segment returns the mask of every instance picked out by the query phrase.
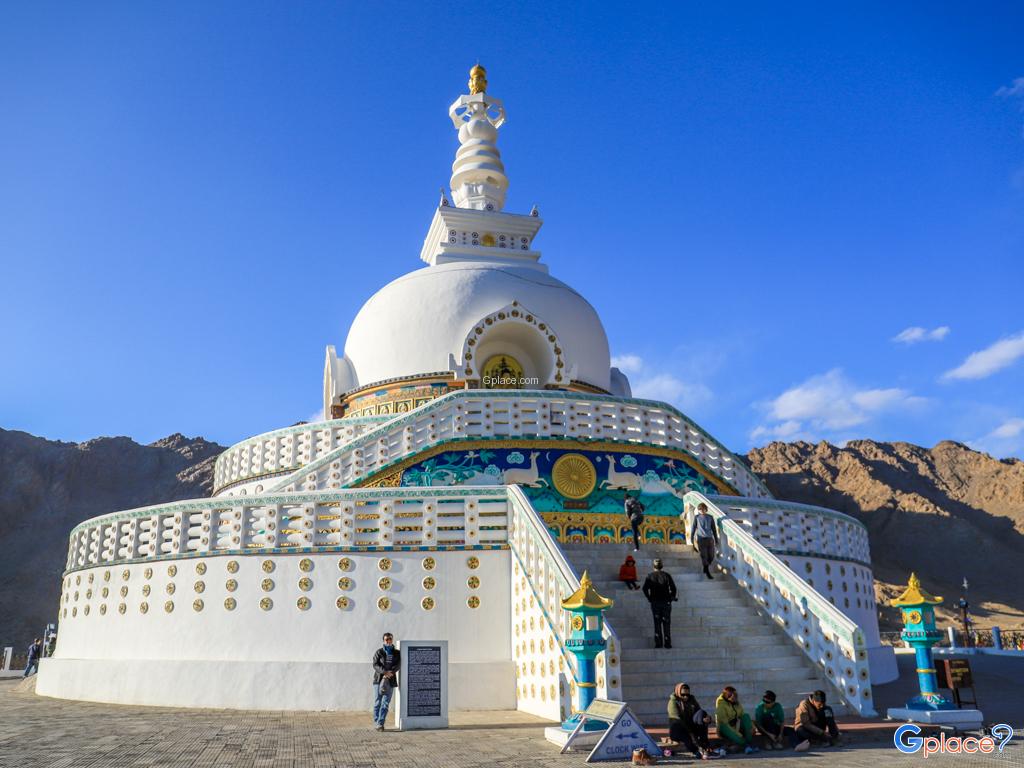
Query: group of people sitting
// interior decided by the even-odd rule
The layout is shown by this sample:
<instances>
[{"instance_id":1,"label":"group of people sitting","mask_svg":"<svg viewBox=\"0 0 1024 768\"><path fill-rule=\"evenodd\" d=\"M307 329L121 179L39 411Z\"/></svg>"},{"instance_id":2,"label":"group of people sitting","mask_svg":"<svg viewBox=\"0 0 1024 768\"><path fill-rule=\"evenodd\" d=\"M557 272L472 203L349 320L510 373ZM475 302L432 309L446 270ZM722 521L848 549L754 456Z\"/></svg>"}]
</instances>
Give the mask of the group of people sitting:
<instances>
[{"instance_id":1,"label":"group of people sitting","mask_svg":"<svg viewBox=\"0 0 1024 768\"><path fill-rule=\"evenodd\" d=\"M840 742L840 734L831 708L827 706L825 692L818 689L802 700L796 709L794 725L787 725L785 711L772 690L765 691L752 719L740 703L735 687L726 686L716 701L713 715L702 708L686 683L679 683L668 700L669 738L699 759L706 760L724 756L729 752L743 751L748 754L764 749L806 751L815 743L834 746ZM709 737L709 728L714 723L721 746L714 746Z\"/></svg>"}]
</instances>

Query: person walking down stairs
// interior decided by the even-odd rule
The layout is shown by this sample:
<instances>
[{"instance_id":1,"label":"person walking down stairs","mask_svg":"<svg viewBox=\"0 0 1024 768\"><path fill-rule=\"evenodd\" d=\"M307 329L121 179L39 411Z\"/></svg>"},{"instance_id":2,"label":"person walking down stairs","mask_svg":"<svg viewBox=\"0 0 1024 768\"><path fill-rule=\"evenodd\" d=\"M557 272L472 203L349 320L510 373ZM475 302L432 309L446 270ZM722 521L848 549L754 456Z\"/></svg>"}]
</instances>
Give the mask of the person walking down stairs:
<instances>
[{"instance_id":1,"label":"person walking down stairs","mask_svg":"<svg viewBox=\"0 0 1024 768\"><path fill-rule=\"evenodd\" d=\"M650 603L654 625L654 648L672 648L671 635L671 603L677 600L677 589L675 583L670 574L663 570L663 564L661 558L655 558L652 564L654 569L652 573L648 574L643 585L643 593Z\"/></svg>"},{"instance_id":2,"label":"person walking down stairs","mask_svg":"<svg viewBox=\"0 0 1024 768\"><path fill-rule=\"evenodd\" d=\"M634 558L631 556L627 556L624 562L620 567L619 572L619 580L625 583L630 590L639 590L640 586L637 580L637 572Z\"/></svg>"},{"instance_id":3,"label":"person walking down stairs","mask_svg":"<svg viewBox=\"0 0 1024 768\"><path fill-rule=\"evenodd\" d=\"M719 736L726 740L734 751L742 750L747 754L760 751L753 743L753 726L749 715L745 713L735 688L727 685L716 701L716 725Z\"/></svg>"},{"instance_id":4,"label":"person walking down stairs","mask_svg":"<svg viewBox=\"0 0 1024 768\"><path fill-rule=\"evenodd\" d=\"M624 509L631 526L634 546L634 551L638 552L641 539L641 533L640 528L644 520L644 513L645 509L644 505L640 502L638 497L630 496L628 490L625 494Z\"/></svg>"},{"instance_id":5,"label":"person walking down stairs","mask_svg":"<svg viewBox=\"0 0 1024 768\"><path fill-rule=\"evenodd\" d=\"M719 537L715 519L709 514L707 504L699 503L697 509L697 513L693 520L690 533L691 542L694 542L700 555L703 571L708 579L713 579L710 568L714 561L716 550L719 544Z\"/></svg>"}]
</instances>

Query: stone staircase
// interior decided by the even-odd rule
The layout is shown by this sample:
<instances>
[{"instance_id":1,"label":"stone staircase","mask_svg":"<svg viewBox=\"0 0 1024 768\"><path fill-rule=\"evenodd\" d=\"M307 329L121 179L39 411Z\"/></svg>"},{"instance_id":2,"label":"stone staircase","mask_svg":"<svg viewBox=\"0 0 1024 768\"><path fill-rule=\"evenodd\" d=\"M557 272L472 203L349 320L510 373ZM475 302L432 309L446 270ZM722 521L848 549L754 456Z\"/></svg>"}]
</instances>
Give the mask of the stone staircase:
<instances>
[{"instance_id":1,"label":"stone staircase","mask_svg":"<svg viewBox=\"0 0 1024 768\"><path fill-rule=\"evenodd\" d=\"M699 558L691 548L678 545L648 545L638 554L625 545L574 544L562 545L568 559L581 575L587 569L599 593L616 601L606 615L622 645L622 692L635 715L649 727L667 724L666 702L676 683L687 682L703 707L713 713L716 698L726 684L736 687L743 705L751 716L765 689L773 689L790 716L801 698L814 689L825 689L837 714L844 710L828 685L799 648L764 616L731 577L718 571L710 581L701 572ZM672 649L653 648L653 624L648 602L640 591L632 591L617 580L619 567L628 553L637 560L638 580L641 586L654 557L661 557L678 590L678 601L672 605Z\"/></svg>"}]
</instances>

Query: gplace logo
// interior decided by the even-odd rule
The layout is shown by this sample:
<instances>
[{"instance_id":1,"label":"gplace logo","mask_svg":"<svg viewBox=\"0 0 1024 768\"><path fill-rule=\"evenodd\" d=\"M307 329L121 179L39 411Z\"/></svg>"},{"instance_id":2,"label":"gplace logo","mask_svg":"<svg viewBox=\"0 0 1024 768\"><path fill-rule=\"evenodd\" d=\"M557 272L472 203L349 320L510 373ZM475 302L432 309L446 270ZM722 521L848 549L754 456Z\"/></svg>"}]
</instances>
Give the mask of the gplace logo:
<instances>
[{"instance_id":1,"label":"gplace logo","mask_svg":"<svg viewBox=\"0 0 1024 768\"><path fill-rule=\"evenodd\" d=\"M913 754L920 752L925 759L935 754L991 754L997 750L1002 753L1004 746L1013 738L1013 728L1007 724L999 724L992 727L991 736L975 737L948 737L943 733L938 736L920 737L921 727L911 723L900 726L894 733L894 745L903 754Z\"/></svg>"}]
</instances>

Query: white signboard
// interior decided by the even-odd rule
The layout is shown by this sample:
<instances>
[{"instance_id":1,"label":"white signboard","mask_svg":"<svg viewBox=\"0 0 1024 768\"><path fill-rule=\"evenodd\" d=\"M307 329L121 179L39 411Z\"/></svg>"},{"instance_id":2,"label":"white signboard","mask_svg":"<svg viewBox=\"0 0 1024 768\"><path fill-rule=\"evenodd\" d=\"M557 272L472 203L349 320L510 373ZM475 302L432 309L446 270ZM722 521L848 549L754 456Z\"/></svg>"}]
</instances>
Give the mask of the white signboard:
<instances>
[{"instance_id":1,"label":"white signboard","mask_svg":"<svg viewBox=\"0 0 1024 768\"><path fill-rule=\"evenodd\" d=\"M448 728L448 641L425 641L403 640L400 644L400 669L398 695L397 727L401 730Z\"/></svg>"},{"instance_id":2,"label":"white signboard","mask_svg":"<svg viewBox=\"0 0 1024 768\"><path fill-rule=\"evenodd\" d=\"M587 762L614 760L629 760L634 750L644 748L652 755L660 757L662 753L658 744L637 720L627 706L624 704L588 757Z\"/></svg>"}]
</instances>

